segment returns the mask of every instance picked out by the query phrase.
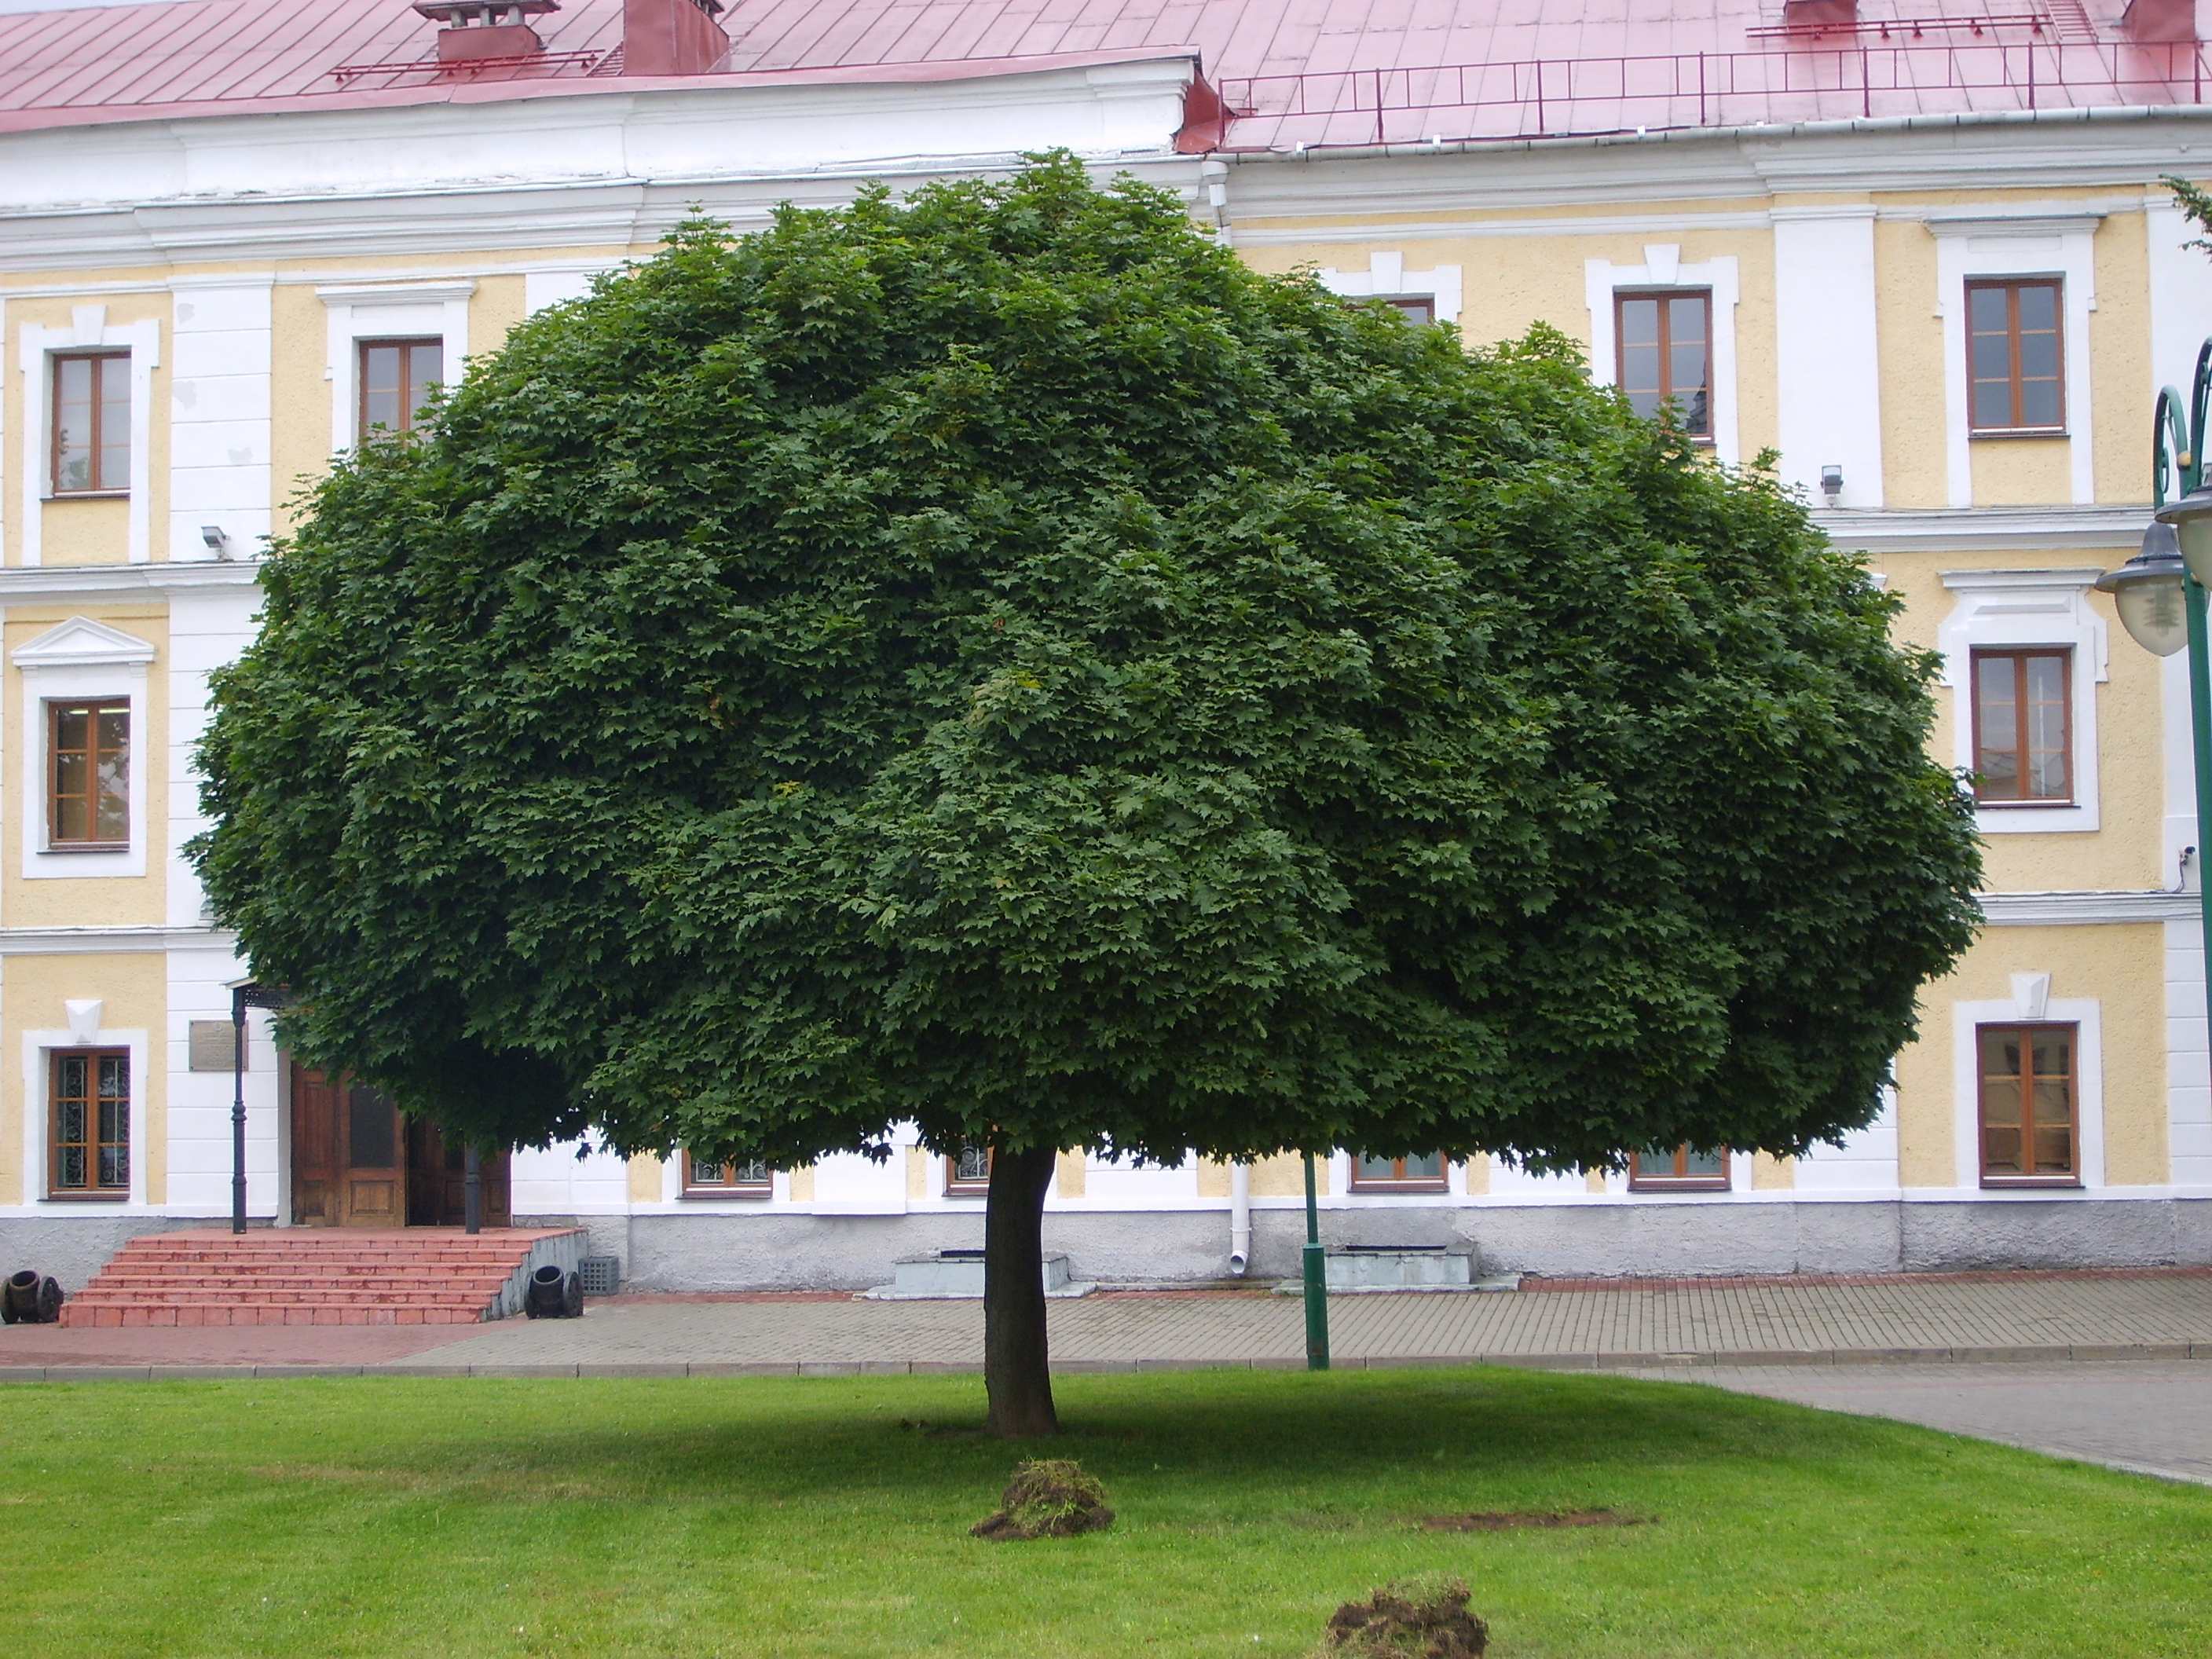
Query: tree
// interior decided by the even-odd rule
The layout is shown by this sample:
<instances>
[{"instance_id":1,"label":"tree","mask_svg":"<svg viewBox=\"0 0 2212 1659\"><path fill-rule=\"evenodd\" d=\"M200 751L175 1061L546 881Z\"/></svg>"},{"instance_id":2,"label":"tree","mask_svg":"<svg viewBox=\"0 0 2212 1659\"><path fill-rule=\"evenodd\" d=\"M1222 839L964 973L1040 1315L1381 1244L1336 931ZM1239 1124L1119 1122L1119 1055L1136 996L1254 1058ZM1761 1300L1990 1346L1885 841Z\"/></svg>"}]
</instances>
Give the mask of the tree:
<instances>
[{"instance_id":1,"label":"tree","mask_svg":"<svg viewBox=\"0 0 2212 1659\"><path fill-rule=\"evenodd\" d=\"M413 440L367 443L336 467L267 567L262 635L216 682L199 869L259 976L295 988L288 1041L486 1144L591 1133L608 1146L799 1164L915 1121L930 1148L988 1144L987 1371L994 1427L1012 1436L1054 1430L1039 1274L1041 1212L1056 1149L1079 1146L1163 1160L1328 1148L1501 1154L1537 1168L1617 1165L1626 1149L1686 1142L1795 1152L1866 1123L1925 981L1968 943L1978 856L1957 781L1926 759L1930 660L1887 641L1894 608L1766 475L1716 467L1673 425L1638 421L1551 331L1488 351L1294 277L1258 276L1191 228L1172 197L1048 157L1013 176L779 215L757 236L693 222L656 258L517 329Z\"/></svg>"}]
</instances>

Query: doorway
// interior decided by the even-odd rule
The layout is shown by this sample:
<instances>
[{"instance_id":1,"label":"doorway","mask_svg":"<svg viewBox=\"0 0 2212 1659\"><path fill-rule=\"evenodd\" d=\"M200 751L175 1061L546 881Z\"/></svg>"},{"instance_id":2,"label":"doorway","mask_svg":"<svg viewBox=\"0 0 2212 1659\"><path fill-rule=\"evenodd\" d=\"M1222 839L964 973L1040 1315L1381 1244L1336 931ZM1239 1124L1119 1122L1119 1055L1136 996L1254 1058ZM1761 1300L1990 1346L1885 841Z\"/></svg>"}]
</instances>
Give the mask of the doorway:
<instances>
[{"instance_id":1,"label":"doorway","mask_svg":"<svg viewBox=\"0 0 2212 1659\"><path fill-rule=\"evenodd\" d=\"M434 1123L404 1118L388 1097L373 1088L295 1063L291 1066L290 1090L292 1218L295 1225L334 1227L459 1226L465 1222L465 1188L461 1147L447 1145ZM483 1225L511 1225L509 1158L502 1152L483 1158L480 1172Z\"/></svg>"}]
</instances>

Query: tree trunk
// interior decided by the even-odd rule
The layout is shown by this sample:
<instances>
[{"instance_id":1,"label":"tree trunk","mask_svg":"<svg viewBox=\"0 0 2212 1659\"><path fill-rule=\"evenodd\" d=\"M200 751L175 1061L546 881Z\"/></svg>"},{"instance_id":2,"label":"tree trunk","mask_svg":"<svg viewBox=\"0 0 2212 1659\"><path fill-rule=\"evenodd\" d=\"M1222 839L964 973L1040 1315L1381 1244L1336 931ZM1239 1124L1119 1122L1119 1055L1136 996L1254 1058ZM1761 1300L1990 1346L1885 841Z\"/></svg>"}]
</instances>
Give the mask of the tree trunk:
<instances>
[{"instance_id":1,"label":"tree trunk","mask_svg":"<svg viewBox=\"0 0 2212 1659\"><path fill-rule=\"evenodd\" d=\"M986 1224L985 1369L991 1431L1003 1438L1022 1438L1058 1434L1059 1427L1052 1395L1042 1261L1042 1210L1056 1160L1051 1147L1014 1151L995 1148L991 1162Z\"/></svg>"}]
</instances>

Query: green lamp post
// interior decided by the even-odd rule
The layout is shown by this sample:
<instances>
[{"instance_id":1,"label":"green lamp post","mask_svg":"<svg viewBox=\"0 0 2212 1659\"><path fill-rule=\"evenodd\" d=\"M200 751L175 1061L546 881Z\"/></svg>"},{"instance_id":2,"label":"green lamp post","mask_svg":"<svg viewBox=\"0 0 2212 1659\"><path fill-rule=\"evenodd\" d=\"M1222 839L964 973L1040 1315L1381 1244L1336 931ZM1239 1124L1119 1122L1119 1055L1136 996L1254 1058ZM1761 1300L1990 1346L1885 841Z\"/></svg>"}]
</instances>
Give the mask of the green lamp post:
<instances>
[{"instance_id":1,"label":"green lamp post","mask_svg":"<svg viewBox=\"0 0 2212 1659\"><path fill-rule=\"evenodd\" d=\"M2172 386L2160 391L2154 408L2152 461L2154 514L2136 556L2098 580L2097 589L2112 593L2123 625L2141 647L2163 658L2186 648L2191 697L2201 912L2206 962L2212 965L2212 884L2202 880L2204 840L2212 824L2212 644L2208 644L2207 588L2212 586L2212 488L2205 487L2203 463L2208 406L2212 401L2212 338L2200 348L2187 404ZM2208 1018L2212 1018L2212 974L2207 974Z\"/></svg>"},{"instance_id":2,"label":"green lamp post","mask_svg":"<svg viewBox=\"0 0 2212 1659\"><path fill-rule=\"evenodd\" d=\"M1326 1278L1326 1255L1319 1236L1315 1156L1310 1152L1304 1154L1307 1237L1302 1255L1303 1283L1306 1329L1307 1369L1325 1371L1330 1368Z\"/></svg>"}]
</instances>

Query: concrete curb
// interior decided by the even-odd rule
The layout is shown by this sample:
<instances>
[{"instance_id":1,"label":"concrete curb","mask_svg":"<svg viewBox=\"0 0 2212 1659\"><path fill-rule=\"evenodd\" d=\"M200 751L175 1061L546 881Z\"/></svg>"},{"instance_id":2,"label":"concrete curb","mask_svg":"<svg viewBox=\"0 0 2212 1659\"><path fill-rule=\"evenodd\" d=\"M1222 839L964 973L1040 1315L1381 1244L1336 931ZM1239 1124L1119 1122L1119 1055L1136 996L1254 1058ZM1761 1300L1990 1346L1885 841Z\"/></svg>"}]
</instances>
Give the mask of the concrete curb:
<instances>
[{"instance_id":1,"label":"concrete curb","mask_svg":"<svg viewBox=\"0 0 2212 1659\"><path fill-rule=\"evenodd\" d=\"M981 1362L879 1360L443 1365L421 1361L347 1365L263 1364L185 1364L0 1366L0 1382L167 1382L396 1376L411 1377L639 1378L974 1375L981 1372ZM1376 1370L1488 1365L1544 1370L1586 1370L1791 1366L2212 1360L2212 1342L1933 1347L1525 1354L1339 1356L1331 1360L1334 1370ZM1218 1370L1283 1370L1304 1368L1299 1357L1267 1356L1246 1358L1064 1361L1053 1366L1062 1376Z\"/></svg>"}]
</instances>

